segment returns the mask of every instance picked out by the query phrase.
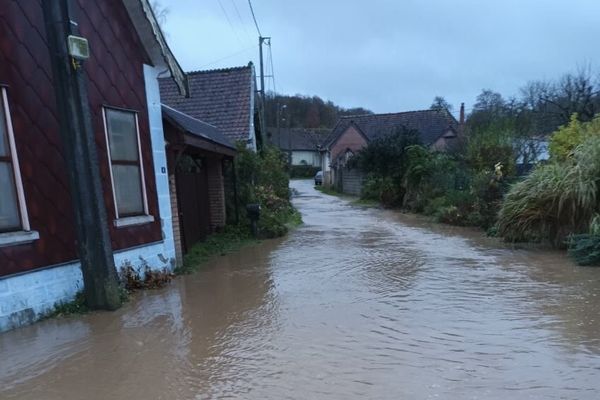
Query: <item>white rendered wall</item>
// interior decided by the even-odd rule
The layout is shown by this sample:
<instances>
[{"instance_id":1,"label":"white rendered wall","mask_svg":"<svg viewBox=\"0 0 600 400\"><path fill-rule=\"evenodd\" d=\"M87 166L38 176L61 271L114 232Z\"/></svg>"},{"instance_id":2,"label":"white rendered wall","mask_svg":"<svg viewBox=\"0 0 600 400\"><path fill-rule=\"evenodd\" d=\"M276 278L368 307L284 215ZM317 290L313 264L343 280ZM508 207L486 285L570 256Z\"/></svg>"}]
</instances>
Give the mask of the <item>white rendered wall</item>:
<instances>
[{"instance_id":1,"label":"white rendered wall","mask_svg":"<svg viewBox=\"0 0 600 400\"><path fill-rule=\"evenodd\" d=\"M163 250L161 253L170 260L175 260L175 248L173 234L171 204L167 166L166 150L162 120L162 115L158 77L161 72L160 68L144 65L144 71L146 86L146 93L148 108L149 123L154 162L154 175L156 179L156 183L163 241Z\"/></svg>"},{"instance_id":2,"label":"white rendered wall","mask_svg":"<svg viewBox=\"0 0 600 400\"><path fill-rule=\"evenodd\" d=\"M292 165L301 165L305 164L301 161L305 161L307 165L318 167L321 165L321 161L320 154L316 151L292 151Z\"/></svg>"}]
</instances>

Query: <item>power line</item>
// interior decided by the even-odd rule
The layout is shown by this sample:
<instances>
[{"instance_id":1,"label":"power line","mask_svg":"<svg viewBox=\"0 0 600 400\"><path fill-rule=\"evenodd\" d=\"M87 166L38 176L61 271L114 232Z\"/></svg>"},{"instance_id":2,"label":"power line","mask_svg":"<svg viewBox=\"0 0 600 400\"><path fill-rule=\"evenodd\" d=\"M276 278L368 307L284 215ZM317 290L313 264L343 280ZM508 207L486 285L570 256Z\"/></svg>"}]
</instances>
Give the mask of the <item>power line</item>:
<instances>
[{"instance_id":1,"label":"power line","mask_svg":"<svg viewBox=\"0 0 600 400\"><path fill-rule=\"evenodd\" d=\"M203 68L208 66L213 65L227 59L231 58L249 51L250 50L255 50L256 46L252 46L243 49L234 53L232 53L221 58L200 66L200 68Z\"/></svg>"},{"instance_id":2,"label":"power line","mask_svg":"<svg viewBox=\"0 0 600 400\"><path fill-rule=\"evenodd\" d=\"M246 25L243 20L240 13L235 0L231 0L231 2L238 17L238 18L246 36L250 36L248 31Z\"/></svg>"},{"instance_id":3,"label":"power line","mask_svg":"<svg viewBox=\"0 0 600 400\"><path fill-rule=\"evenodd\" d=\"M242 44L242 43L236 29L234 27L230 19L228 14L225 9L221 1L222 0L217 0L220 6L220 7L224 14L228 23L234 34L239 43Z\"/></svg>"},{"instance_id":4,"label":"power line","mask_svg":"<svg viewBox=\"0 0 600 400\"><path fill-rule=\"evenodd\" d=\"M262 38L262 35L260 31L259 26L257 22L253 8L251 1L252 0L248 0L248 2L252 16L254 22L258 33L260 37L261 36Z\"/></svg>"}]
</instances>

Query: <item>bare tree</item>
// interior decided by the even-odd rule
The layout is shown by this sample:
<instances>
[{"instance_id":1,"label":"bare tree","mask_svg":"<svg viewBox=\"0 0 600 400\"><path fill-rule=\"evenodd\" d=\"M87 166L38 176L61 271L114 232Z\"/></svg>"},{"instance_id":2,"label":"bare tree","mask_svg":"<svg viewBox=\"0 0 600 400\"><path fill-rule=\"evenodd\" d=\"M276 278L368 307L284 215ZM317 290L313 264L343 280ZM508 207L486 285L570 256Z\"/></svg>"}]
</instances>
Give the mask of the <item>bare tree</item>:
<instances>
[{"instance_id":1,"label":"bare tree","mask_svg":"<svg viewBox=\"0 0 600 400\"><path fill-rule=\"evenodd\" d=\"M564 124L568 122L572 114L577 113L582 121L590 121L599 110L598 97L598 87L597 83L593 77L589 68L583 68L576 72L564 75L555 85L552 92L544 99L550 106L549 111L559 114Z\"/></svg>"},{"instance_id":2,"label":"bare tree","mask_svg":"<svg viewBox=\"0 0 600 400\"><path fill-rule=\"evenodd\" d=\"M163 6L159 0L153 0L150 4L154 13L155 16L161 28L164 28L164 26L167 20L170 11L167 7Z\"/></svg>"},{"instance_id":3,"label":"bare tree","mask_svg":"<svg viewBox=\"0 0 600 400\"><path fill-rule=\"evenodd\" d=\"M450 112L452 111L453 107L450 103L446 101L446 99L442 96L436 96L433 101L430 107L431 110L446 110Z\"/></svg>"}]
</instances>

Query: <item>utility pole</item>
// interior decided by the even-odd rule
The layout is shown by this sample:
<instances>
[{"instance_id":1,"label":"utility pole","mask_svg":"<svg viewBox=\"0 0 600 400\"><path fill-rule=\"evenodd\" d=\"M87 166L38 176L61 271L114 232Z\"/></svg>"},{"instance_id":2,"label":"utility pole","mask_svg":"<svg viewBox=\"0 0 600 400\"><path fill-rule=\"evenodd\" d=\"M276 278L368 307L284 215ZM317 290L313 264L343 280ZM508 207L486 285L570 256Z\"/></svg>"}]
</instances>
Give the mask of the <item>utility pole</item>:
<instances>
[{"instance_id":1,"label":"utility pole","mask_svg":"<svg viewBox=\"0 0 600 400\"><path fill-rule=\"evenodd\" d=\"M265 145L266 143L267 136L266 134L267 124L265 110L266 106L265 83L264 67L263 54L263 45L265 42L270 43L270 37L259 36L259 48L260 68L261 100L262 104L261 111L261 118L262 122L261 131L261 136Z\"/></svg>"},{"instance_id":2,"label":"utility pole","mask_svg":"<svg viewBox=\"0 0 600 400\"><path fill-rule=\"evenodd\" d=\"M276 120L277 125L278 145L278 149L281 150L281 136L280 111L280 104L281 103L277 102L277 110L276 114L277 122Z\"/></svg>"},{"instance_id":3,"label":"utility pole","mask_svg":"<svg viewBox=\"0 0 600 400\"><path fill-rule=\"evenodd\" d=\"M43 11L50 54L60 127L60 131L69 179L71 197L74 210L78 250L82 270L86 303L90 308L114 310L121 306L118 278L115 267L108 228L106 211L101 182L97 151L89 105L85 72L81 63L70 55L67 39L69 35L78 35L77 25L73 18L70 0L43 0Z\"/></svg>"},{"instance_id":4,"label":"utility pole","mask_svg":"<svg viewBox=\"0 0 600 400\"><path fill-rule=\"evenodd\" d=\"M292 141L291 122L290 111L289 111L286 106L287 115L288 135L288 140L289 160L289 165L291 169L293 159L292 148Z\"/></svg>"}]
</instances>

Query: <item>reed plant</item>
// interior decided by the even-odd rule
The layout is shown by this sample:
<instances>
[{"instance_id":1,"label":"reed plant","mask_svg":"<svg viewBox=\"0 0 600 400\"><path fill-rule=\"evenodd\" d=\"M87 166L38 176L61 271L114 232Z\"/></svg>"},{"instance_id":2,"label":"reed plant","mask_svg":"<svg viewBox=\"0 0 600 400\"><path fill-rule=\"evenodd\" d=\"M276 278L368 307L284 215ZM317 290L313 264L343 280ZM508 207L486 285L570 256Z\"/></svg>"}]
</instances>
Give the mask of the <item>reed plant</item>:
<instances>
[{"instance_id":1,"label":"reed plant","mask_svg":"<svg viewBox=\"0 0 600 400\"><path fill-rule=\"evenodd\" d=\"M565 161L539 166L528 177L514 185L508 193L503 203L498 216L498 234L510 241L548 241L556 247L565 247L567 237L572 234L586 233L592 218L598 210L598 185L600 178L600 137L594 136L586 139L575 149L571 157Z\"/></svg>"}]
</instances>

